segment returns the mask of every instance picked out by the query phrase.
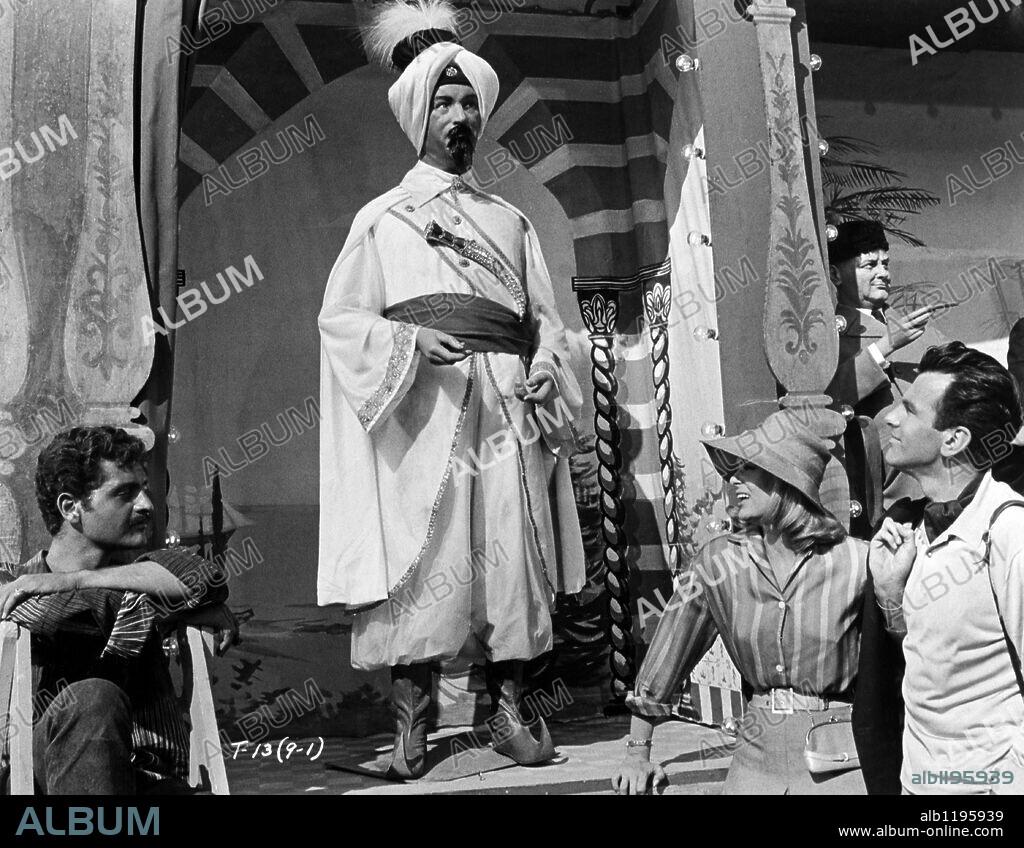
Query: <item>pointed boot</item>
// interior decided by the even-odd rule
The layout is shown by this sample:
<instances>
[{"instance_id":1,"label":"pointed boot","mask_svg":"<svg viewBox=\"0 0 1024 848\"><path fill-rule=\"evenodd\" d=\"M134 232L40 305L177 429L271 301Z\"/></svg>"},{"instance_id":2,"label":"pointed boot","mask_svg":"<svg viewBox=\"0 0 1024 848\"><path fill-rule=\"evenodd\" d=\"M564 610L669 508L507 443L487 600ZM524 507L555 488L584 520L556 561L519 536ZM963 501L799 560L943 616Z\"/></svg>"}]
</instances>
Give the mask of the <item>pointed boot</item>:
<instances>
[{"instance_id":1,"label":"pointed boot","mask_svg":"<svg viewBox=\"0 0 1024 848\"><path fill-rule=\"evenodd\" d=\"M432 669L428 662L410 665L399 665L391 669L392 682L391 703L396 722L394 749L392 760L386 775L391 779L412 780L422 776L426 767L427 713L430 705L432 681Z\"/></svg>"},{"instance_id":2,"label":"pointed boot","mask_svg":"<svg viewBox=\"0 0 1024 848\"><path fill-rule=\"evenodd\" d=\"M542 717L531 709L532 717L528 724L524 719L521 708L523 701L523 661L507 661L486 664L487 685L495 708L488 722L494 750L509 757L521 765L532 765L553 759L556 753L554 746Z\"/></svg>"}]
</instances>

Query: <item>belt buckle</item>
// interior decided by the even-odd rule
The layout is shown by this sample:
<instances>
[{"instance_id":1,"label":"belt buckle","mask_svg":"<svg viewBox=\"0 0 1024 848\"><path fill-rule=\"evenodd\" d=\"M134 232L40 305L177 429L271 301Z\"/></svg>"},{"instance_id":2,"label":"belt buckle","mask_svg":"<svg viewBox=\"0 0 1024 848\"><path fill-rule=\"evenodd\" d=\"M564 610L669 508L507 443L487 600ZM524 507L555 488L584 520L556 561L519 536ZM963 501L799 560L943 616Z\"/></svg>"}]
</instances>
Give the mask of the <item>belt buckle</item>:
<instances>
[{"instance_id":1,"label":"belt buckle","mask_svg":"<svg viewBox=\"0 0 1024 848\"><path fill-rule=\"evenodd\" d=\"M772 714L794 715L794 693L792 688L782 689L774 688L770 690L770 702Z\"/></svg>"}]
</instances>

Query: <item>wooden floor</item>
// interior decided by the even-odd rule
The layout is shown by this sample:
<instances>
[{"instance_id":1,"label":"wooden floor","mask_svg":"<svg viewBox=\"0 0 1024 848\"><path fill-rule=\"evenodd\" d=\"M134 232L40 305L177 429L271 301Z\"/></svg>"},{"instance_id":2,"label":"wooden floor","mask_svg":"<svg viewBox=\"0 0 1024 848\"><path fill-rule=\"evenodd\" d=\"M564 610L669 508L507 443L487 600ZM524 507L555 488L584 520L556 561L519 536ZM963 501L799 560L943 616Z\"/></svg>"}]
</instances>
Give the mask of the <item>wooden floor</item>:
<instances>
[{"instance_id":1,"label":"wooden floor","mask_svg":"<svg viewBox=\"0 0 1024 848\"><path fill-rule=\"evenodd\" d=\"M560 756L554 764L528 768L514 765L481 773L474 771L474 753L463 754L460 770L468 776L446 781L424 781L402 784L326 768L331 762L367 765L391 750L391 736L381 735L359 739L295 739L267 741L241 748L226 763L232 794L315 795L363 794L610 794L611 772L624 755L624 740L628 731L628 716L548 725ZM675 721L657 728L652 756L664 765L670 782L665 794L719 794L731 757L720 747L726 738L715 730ZM459 731L455 728L431 736L431 746L441 746ZM478 763L502 762L491 752L478 755Z\"/></svg>"}]
</instances>

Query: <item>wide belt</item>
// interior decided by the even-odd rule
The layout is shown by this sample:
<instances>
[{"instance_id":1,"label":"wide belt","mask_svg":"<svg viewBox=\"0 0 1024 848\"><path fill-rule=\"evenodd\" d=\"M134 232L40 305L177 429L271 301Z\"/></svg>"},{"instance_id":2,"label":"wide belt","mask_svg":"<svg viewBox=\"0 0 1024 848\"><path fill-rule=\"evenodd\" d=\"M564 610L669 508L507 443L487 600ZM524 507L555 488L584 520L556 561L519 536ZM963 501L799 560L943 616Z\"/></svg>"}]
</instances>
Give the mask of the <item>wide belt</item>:
<instances>
[{"instance_id":1,"label":"wide belt","mask_svg":"<svg viewBox=\"0 0 1024 848\"><path fill-rule=\"evenodd\" d=\"M807 695L797 692L792 689L773 688L767 692L752 695L749 702L753 706L770 710L774 714L794 714L795 712L820 711L850 706L850 701L833 698L824 698L814 695Z\"/></svg>"},{"instance_id":2,"label":"wide belt","mask_svg":"<svg viewBox=\"0 0 1024 848\"><path fill-rule=\"evenodd\" d=\"M417 325L446 333L462 341L469 351L507 353L527 358L533 355L534 337L532 323L528 320L522 320L510 309L494 301L479 296L456 293L434 293L400 302L386 308L384 312L385 318Z\"/></svg>"}]
</instances>

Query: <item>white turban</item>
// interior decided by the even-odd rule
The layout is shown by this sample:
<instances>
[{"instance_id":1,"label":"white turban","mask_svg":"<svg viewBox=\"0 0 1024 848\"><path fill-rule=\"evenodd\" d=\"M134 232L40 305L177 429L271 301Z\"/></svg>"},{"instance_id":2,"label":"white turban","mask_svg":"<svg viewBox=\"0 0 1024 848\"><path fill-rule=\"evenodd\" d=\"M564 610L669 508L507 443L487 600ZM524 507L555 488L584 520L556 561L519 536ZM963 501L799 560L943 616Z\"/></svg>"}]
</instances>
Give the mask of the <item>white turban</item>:
<instances>
[{"instance_id":1,"label":"white turban","mask_svg":"<svg viewBox=\"0 0 1024 848\"><path fill-rule=\"evenodd\" d=\"M498 76L488 62L457 44L446 42L430 45L416 56L389 90L388 97L391 108L403 130L419 154L423 147L436 84L445 67L453 63L458 65L471 84L478 97L482 133L496 101L499 88Z\"/></svg>"}]
</instances>

